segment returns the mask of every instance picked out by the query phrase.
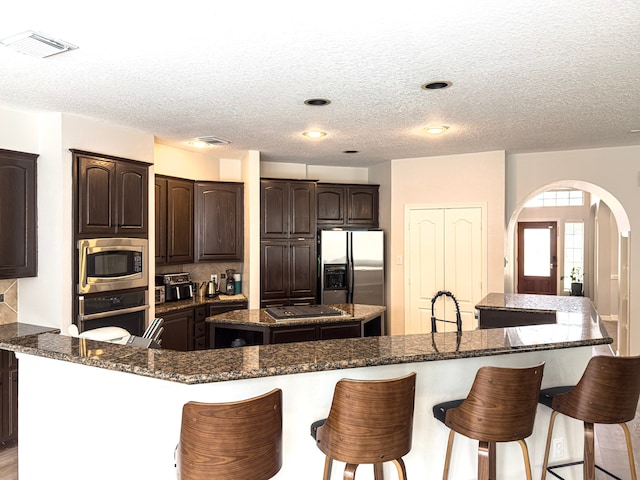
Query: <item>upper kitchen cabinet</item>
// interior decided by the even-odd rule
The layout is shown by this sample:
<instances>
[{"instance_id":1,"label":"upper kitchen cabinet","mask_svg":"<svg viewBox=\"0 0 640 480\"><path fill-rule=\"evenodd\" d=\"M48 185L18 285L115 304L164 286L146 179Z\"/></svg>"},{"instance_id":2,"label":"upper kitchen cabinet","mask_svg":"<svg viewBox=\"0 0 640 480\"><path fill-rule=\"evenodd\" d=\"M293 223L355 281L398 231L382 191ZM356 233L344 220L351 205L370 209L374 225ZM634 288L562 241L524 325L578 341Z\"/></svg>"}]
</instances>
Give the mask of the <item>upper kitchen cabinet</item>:
<instances>
[{"instance_id":1,"label":"upper kitchen cabinet","mask_svg":"<svg viewBox=\"0 0 640 480\"><path fill-rule=\"evenodd\" d=\"M156 264L194 263L194 182L189 180L155 175L155 202L156 222L155 226L156 248Z\"/></svg>"},{"instance_id":2,"label":"upper kitchen cabinet","mask_svg":"<svg viewBox=\"0 0 640 480\"><path fill-rule=\"evenodd\" d=\"M261 239L314 239L316 235L316 182L304 180L283 180L261 179Z\"/></svg>"},{"instance_id":3,"label":"upper kitchen cabinet","mask_svg":"<svg viewBox=\"0 0 640 480\"><path fill-rule=\"evenodd\" d=\"M317 188L317 224L319 228L378 228L379 222L378 218L379 190L379 185L343 184L330 184L318 183Z\"/></svg>"},{"instance_id":4,"label":"upper kitchen cabinet","mask_svg":"<svg viewBox=\"0 0 640 480\"><path fill-rule=\"evenodd\" d=\"M244 187L242 183L222 182L197 182L195 188L195 213L196 251L197 261L241 261L243 257L243 233Z\"/></svg>"},{"instance_id":5,"label":"upper kitchen cabinet","mask_svg":"<svg viewBox=\"0 0 640 480\"><path fill-rule=\"evenodd\" d=\"M148 165L124 159L73 150L74 166L76 170L77 220L77 233L81 236L103 236L146 237L148 233Z\"/></svg>"},{"instance_id":6,"label":"upper kitchen cabinet","mask_svg":"<svg viewBox=\"0 0 640 480\"><path fill-rule=\"evenodd\" d=\"M37 275L37 233L36 228L37 210L36 169L38 155L0 149L0 278L9 278L32 277Z\"/></svg>"}]
</instances>

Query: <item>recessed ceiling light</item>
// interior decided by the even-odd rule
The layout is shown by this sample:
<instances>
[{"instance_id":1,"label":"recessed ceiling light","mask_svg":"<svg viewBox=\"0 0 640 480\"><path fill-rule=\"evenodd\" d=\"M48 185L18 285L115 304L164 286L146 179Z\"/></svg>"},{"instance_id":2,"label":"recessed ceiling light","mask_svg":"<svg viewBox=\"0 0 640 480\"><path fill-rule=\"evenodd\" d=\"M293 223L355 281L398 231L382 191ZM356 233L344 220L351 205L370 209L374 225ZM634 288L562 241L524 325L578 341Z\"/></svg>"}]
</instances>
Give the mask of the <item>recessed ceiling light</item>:
<instances>
[{"instance_id":1,"label":"recessed ceiling light","mask_svg":"<svg viewBox=\"0 0 640 480\"><path fill-rule=\"evenodd\" d=\"M310 138L319 138L323 137L327 135L327 133L319 130L311 130L309 131L303 132L303 136Z\"/></svg>"},{"instance_id":2,"label":"recessed ceiling light","mask_svg":"<svg viewBox=\"0 0 640 480\"><path fill-rule=\"evenodd\" d=\"M431 90L444 89L449 87L453 84L452 83L448 81L434 81L436 82L431 82L423 84L420 88L427 90Z\"/></svg>"},{"instance_id":3,"label":"recessed ceiling light","mask_svg":"<svg viewBox=\"0 0 640 480\"><path fill-rule=\"evenodd\" d=\"M50 37L34 31L26 31L0 40L0 43L19 52L38 58L43 58L78 48L78 47L69 43L59 40L54 39Z\"/></svg>"},{"instance_id":4,"label":"recessed ceiling light","mask_svg":"<svg viewBox=\"0 0 640 480\"><path fill-rule=\"evenodd\" d=\"M313 99L308 99L303 102L306 104L312 106L322 106L327 105L331 103L331 101L327 99L317 98L311 98Z\"/></svg>"},{"instance_id":5,"label":"recessed ceiling light","mask_svg":"<svg viewBox=\"0 0 640 480\"><path fill-rule=\"evenodd\" d=\"M424 130L425 132L434 135L436 135L444 133L449 127L447 126L429 126L431 127L426 127Z\"/></svg>"}]
</instances>

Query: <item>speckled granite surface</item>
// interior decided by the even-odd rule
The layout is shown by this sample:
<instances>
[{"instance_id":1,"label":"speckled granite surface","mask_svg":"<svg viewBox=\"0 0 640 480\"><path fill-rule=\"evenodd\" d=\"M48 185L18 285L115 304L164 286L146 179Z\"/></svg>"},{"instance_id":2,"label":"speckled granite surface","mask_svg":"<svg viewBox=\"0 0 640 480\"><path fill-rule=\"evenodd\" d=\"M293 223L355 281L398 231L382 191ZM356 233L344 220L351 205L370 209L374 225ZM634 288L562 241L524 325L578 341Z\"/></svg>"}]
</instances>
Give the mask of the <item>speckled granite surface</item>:
<instances>
[{"instance_id":1,"label":"speckled granite surface","mask_svg":"<svg viewBox=\"0 0 640 480\"><path fill-rule=\"evenodd\" d=\"M155 306L155 315L159 316L163 314L188 308L198 307L199 306L212 304L213 305L223 305L231 303L246 302L247 298L242 294L230 296L222 294L214 298L200 297L195 297L191 299L163 303Z\"/></svg>"},{"instance_id":2,"label":"speckled granite surface","mask_svg":"<svg viewBox=\"0 0 640 480\"><path fill-rule=\"evenodd\" d=\"M379 316L385 312L386 308L382 306L378 306L357 304L333 304L329 306L339 309L345 314L341 316L314 317L293 319L276 319L269 315L265 309L237 310L213 316L206 319L206 321L212 323L244 325L262 325L275 328L302 324L309 325L327 323L333 323L368 320Z\"/></svg>"},{"instance_id":3,"label":"speckled granite surface","mask_svg":"<svg viewBox=\"0 0 640 480\"><path fill-rule=\"evenodd\" d=\"M46 327L23 323L12 323L10 324L0 325L0 342L8 340L31 335L35 335L47 332L50 333L58 333L61 331L56 328Z\"/></svg>"},{"instance_id":4,"label":"speckled granite surface","mask_svg":"<svg viewBox=\"0 0 640 480\"><path fill-rule=\"evenodd\" d=\"M495 310L520 312L556 312L558 322L569 321L570 317L574 323L578 317L585 320L598 315L588 297L521 294L490 293L476 305L476 309Z\"/></svg>"},{"instance_id":5,"label":"speckled granite surface","mask_svg":"<svg viewBox=\"0 0 640 480\"><path fill-rule=\"evenodd\" d=\"M185 352L156 349L144 349L83 339L48 333L0 337L0 348L28 354L188 384L208 383L232 380L371 366L409 363L506 354L530 351L560 349L612 343L612 339L601 325L600 317L590 304L586 311L560 318L556 324L468 331L463 332L458 339L456 333L442 333L358 338Z\"/></svg>"}]
</instances>

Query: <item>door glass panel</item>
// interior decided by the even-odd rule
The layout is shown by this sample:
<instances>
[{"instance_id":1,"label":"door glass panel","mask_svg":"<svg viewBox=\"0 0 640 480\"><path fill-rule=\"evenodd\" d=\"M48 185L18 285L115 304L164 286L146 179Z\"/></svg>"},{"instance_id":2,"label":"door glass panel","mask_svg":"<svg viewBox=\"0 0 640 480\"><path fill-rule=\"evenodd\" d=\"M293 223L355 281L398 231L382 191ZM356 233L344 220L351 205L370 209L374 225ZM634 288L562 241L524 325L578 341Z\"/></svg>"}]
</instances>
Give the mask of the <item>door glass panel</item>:
<instances>
[{"instance_id":1,"label":"door glass panel","mask_svg":"<svg viewBox=\"0 0 640 480\"><path fill-rule=\"evenodd\" d=\"M551 234L552 230L547 228L542 229L538 228L524 228L524 275L528 276L549 277L551 272L550 263Z\"/></svg>"}]
</instances>

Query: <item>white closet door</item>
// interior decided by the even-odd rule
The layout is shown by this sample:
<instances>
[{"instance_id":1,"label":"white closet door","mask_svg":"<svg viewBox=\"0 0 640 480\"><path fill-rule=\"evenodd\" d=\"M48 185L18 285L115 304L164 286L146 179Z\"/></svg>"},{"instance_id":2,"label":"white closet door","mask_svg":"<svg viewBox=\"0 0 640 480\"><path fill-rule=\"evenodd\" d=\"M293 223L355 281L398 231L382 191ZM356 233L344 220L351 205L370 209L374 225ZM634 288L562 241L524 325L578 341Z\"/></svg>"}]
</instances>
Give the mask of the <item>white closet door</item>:
<instances>
[{"instance_id":1,"label":"white closet door","mask_svg":"<svg viewBox=\"0 0 640 480\"><path fill-rule=\"evenodd\" d=\"M409 231L409 247L410 258L406 256L409 281L409 299L410 311L407 317L409 323L405 325L405 334L427 333L431 331L430 321L431 313L431 298L444 284L444 218L442 210L434 209L410 210Z\"/></svg>"},{"instance_id":2,"label":"white closet door","mask_svg":"<svg viewBox=\"0 0 640 480\"><path fill-rule=\"evenodd\" d=\"M458 301L461 313L463 331L477 328L475 317L475 306L482 298L482 213L480 208L445 209L445 276L444 289L452 292ZM455 318L452 302L447 302L446 319ZM456 326L447 324L449 330Z\"/></svg>"},{"instance_id":3,"label":"white closet door","mask_svg":"<svg viewBox=\"0 0 640 480\"><path fill-rule=\"evenodd\" d=\"M405 254L407 263L408 285L404 285L409 291L407 302L409 310L405 315L405 334L426 333L431 332L431 299L439 290L449 290L454 294L459 303L464 331L474 329L478 326L475 319L475 306L482 298L482 291L484 245L482 231L482 207L470 207L468 208L418 208L409 210L408 236L409 240ZM440 297L436 303L435 314L438 319L456 320L455 306L449 298ZM455 324L443 323L438 322L438 331L455 331Z\"/></svg>"}]
</instances>

